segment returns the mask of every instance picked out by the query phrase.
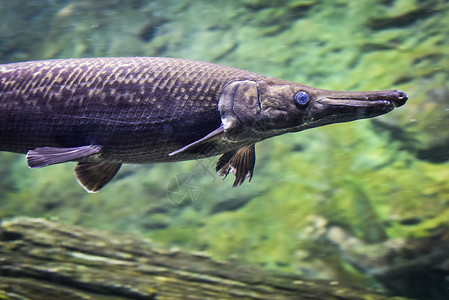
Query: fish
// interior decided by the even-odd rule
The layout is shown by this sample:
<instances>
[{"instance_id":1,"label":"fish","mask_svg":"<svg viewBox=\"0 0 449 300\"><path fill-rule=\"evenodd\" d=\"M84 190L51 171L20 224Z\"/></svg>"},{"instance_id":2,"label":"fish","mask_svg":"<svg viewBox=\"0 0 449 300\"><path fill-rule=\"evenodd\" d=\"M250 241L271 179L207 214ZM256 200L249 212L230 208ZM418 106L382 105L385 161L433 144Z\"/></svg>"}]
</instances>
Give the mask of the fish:
<instances>
[{"instance_id":1,"label":"fish","mask_svg":"<svg viewBox=\"0 0 449 300\"><path fill-rule=\"evenodd\" d=\"M113 179L123 164L135 164L186 161L221 155L216 165L216 170L220 176L235 175L234 188L253 177L255 162L255 144L271 137L335 123L379 116L405 104L409 96L401 90L367 91L336 91L320 89L235 68L206 62L176 58L154 57L114 57L110 58L82 58L43 60L0 64L0 150L25 154L29 168L37 168L73 161L77 162L74 172L80 185L88 192L97 192Z\"/></svg>"}]
</instances>

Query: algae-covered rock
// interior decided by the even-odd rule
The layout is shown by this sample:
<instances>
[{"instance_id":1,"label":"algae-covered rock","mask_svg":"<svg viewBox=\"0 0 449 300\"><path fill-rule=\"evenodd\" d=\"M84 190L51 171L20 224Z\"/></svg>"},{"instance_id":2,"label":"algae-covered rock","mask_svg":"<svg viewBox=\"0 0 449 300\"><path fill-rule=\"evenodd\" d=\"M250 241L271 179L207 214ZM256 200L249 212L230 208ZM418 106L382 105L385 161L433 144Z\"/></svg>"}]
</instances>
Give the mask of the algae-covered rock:
<instances>
[{"instance_id":1,"label":"algae-covered rock","mask_svg":"<svg viewBox=\"0 0 449 300\"><path fill-rule=\"evenodd\" d=\"M449 297L446 278L449 273L448 265L449 259L449 243L446 223L440 232L430 233L427 237L419 239L408 239L398 238L375 244L368 244L350 235L343 229L333 226L326 233L326 237L338 246L340 251L353 266L373 276L393 293L420 299L428 299L429 295L434 298L444 299Z\"/></svg>"},{"instance_id":2,"label":"algae-covered rock","mask_svg":"<svg viewBox=\"0 0 449 300\"><path fill-rule=\"evenodd\" d=\"M154 245L151 241L130 236L123 236L55 223L42 219L18 218L4 221L0 225L0 250L2 263L0 267L0 294L3 299L156 299L164 300L187 299L302 299L315 300L335 299L360 300L369 299L374 300L401 299L387 297L377 293L332 282L305 280L289 275L264 271L258 268L215 261L206 254L200 252L190 253L178 250L165 250Z\"/></svg>"}]
</instances>

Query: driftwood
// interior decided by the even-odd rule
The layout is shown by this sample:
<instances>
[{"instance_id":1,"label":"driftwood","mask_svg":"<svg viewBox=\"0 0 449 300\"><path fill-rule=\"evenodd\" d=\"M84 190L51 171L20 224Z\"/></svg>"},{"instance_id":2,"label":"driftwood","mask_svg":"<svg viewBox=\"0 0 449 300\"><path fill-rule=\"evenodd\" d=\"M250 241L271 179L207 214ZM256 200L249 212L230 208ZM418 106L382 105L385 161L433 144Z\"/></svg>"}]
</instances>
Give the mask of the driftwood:
<instances>
[{"instance_id":1,"label":"driftwood","mask_svg":"<svg viewBox=\"0 0 449 300\"><path fill-rule=\"evenodd\" d=\"M361 289L346 287L334 282L302 280L294 276L270 273L262 269L215 261L203 253L188 253L178 250L164 251L157 249L149 240L84 229L42 219L17 218L1 222L0 230L0 299L156 299L160 300L173 299L306 299L310 300L337 299L369 299L373 300L394 299Z\"/></svg>"}]
</instances>

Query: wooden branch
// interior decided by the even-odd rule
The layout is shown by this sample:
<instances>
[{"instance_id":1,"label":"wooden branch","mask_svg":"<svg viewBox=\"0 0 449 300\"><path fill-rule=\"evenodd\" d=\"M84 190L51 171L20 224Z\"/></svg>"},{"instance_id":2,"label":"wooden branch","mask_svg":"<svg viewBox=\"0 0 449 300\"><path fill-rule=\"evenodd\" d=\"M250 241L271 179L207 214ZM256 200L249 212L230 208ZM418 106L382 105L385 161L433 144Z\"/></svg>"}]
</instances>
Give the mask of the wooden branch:
<instances>
[{"instance_id":1,"label":"wooden branch","mask_svg":"<svg viewBox=\"0 0 449 300\"><path fill-rule=\"evenodd\" d=\"M177 250L165 251L158 249L148 240L127 236L121 236L62 224L41 219L17 218L1 222L0 230L0 299L156 299L160 300L177 299L306 299L311 300L336 299L343 300L370 299L374 300L394 299L361 289L345 287L338 284L321 281L302 280L294 276L271 273L258 268L243 266L235 263L217 262L204 253L188 253Z\"/></svg>"}]
</instances>

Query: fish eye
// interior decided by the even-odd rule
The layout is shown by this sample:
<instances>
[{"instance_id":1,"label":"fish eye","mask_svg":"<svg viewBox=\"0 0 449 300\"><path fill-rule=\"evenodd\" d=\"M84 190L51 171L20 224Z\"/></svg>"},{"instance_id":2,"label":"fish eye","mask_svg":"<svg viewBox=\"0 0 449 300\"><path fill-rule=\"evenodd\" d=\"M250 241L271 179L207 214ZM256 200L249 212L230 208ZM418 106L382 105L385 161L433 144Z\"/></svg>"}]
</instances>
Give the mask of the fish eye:
<instances>
[{"instance_id":1,"label":"fish eye","mask_svg":"<svg viewBox=\"0 0 449 300\"><path fill-rule=\"evenodd\" d=\"M302 106L306 105L309 101L310 97L308 93L304 91L301 91L297 93L295 97L296 103Z\"/></svg>"}]
</instances>

